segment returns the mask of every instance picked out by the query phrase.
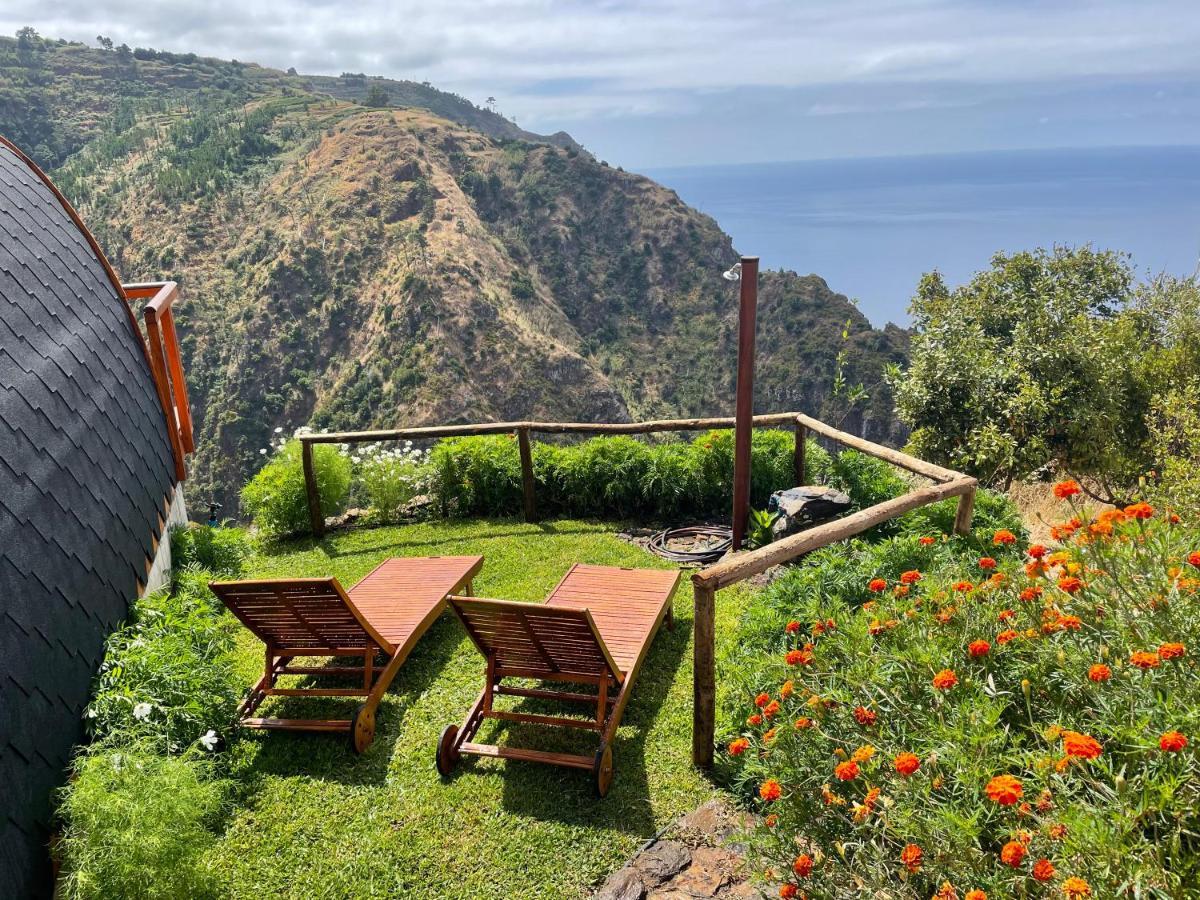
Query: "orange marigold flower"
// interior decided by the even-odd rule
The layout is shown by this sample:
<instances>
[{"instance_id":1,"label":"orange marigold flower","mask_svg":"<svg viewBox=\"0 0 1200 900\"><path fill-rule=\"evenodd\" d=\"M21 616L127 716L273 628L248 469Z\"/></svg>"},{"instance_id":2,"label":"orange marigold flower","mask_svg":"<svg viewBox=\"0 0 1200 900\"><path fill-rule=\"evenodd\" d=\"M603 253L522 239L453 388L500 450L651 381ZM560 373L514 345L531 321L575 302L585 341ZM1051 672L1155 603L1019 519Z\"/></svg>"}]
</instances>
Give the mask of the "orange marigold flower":
<instances>
[{"instance_id":1,"label":"orange marigold flower","mask_svg":"<svg viewBox=\"0 0 1200 900\"><path fill-rule=\"evenodd\" d=\"M1100 756L1102 752L1102 746L1095 738L1089 735L1073 731L1063 731L1062 738L1064 750L1068 756L1086 759L1094 759Z\"/></svg>"},{"instance_id":2,"label":"orange marigold flower","mask_svg":"<svg viewBox=\"0 0 1200 900\"><path fill-rule=\"evenodd\" d=\"M910 843L901 851L900 860L903 863L910 873L917 873L921 867L923 856L923 852L920 846Z\"/></svg>"},{"instance_id":3,"label":"orange marigold flower","mask_svg":"<svg viewBox=\"0 0 1200 900\"><path fill-rule=\"evenodd\" d=\"M906 585L897 585L893 591L894 596L899 597L906 596L910 591L910 586Z\"/></svg>"},{"instance_id":4,"label":"orange marigold flower","mask_svg":"<svg viewBox=\"0 0 1200 900\"><path fill-rule=\"evenodd\" d=\"M1068 832L1068 829L1066 825L1061 823L1052 823L1049 828L1049 835L1051 839L1058 841L1064 839Z\"/></svg>"},{"instance_id":5,"label":"orange marigold flower","mask_svg":"<svg viewBox=\"0 0 1200 900\"><path fill-rule=\"evenodd\" d=\"M766 706L770 701L770 695L764 692L757 695L755 699L755 705L760 709Z\"/></svg>"},{"instance_id":6,"label":"orange marigold flower","mask_svg":"<svg viewBox=\"0 0 1200 900\"><path fill-rule=\"evenodd\" d=\"M779 712L780 706L779 702L772 700L767 706L763 708L763 715L767 718L771 718Z\"/></svg>"},{"instance_id":7,"label":"orange marigold flower","mask_svg":"<svg viewBox=\"0 0 1200 900\"><path fill-rule=\"evenodd\" d=\"M778 816L775 814L770 814L765 818L764 823L766 827L770 828L774 828L778 823Z\"/></svg>"},{"instance_id":8,"label":"orange marigold flower","mask_svg":"<svg viewBox=\"0 0 1200 900\"><path fill-rule=\"evenodd\" d=\"M1007 529L999 529L994 533L993 542L996 545L1010 545L1016 543L1016 537L1014 533Z\"/></svg>"},{"instance_id":9,"label":"orange marigold flower","mask_svg":"<svg viewBox=\"0 0 1200 900\"><path fill-rule=\"evenodd\" d=\"M1048 859L1042 858L1037 861L1032 868L1032 874L1035 879L1042 882L1046 882L1051 881L1055 877L1056 871L1054 866Z\"/></svg>"},{"instance_id":10,"label":"orange marigold flower","mask_svg":"<svg viewBox=\"0 0 1200 900\"><path fill-rule=\"evenodd\" d=\"M795 620L790 620L785 627L785 632L789 634L795 634L799 632L802 626L800 622Z\"/></svg>"},{"instance_id":11,"label":"orange marigold flower","mask_svg":"<svg viewBox=\"0 0 1200 900\"><path fill-rule=\"evenodd\" d=\"M870 745L863 745L855 750L851 757L854 762L861 763L867 762L874 757L876 751L874 747Z\"/></svg>"},{"instance_id":12,"label":"orange marigold flower","mask_svg":"<svg viewBox=\"0 0 1200 900\"><path fill-rule=\"evenodd\" d=\"M793 649L788 652L785 657L786 663L791 666L807 665L811 663L813 659L813 655L811 651L804 649Z\"/></svg>"},{"instance_id":13,"label":"orange marigold flower","mask_svg":"<svg viewBox=\"0 0 1200 900\"><path fill-rule=\"evenodd\" d=\"M857 706L853 712L854 717L859 724L865 726L870 726L876 724L877 716L876 712L862 706Z\"/></svg>"},{"instance_id":14,"label":"orange marigold flower","mask_svg":"<svg viewBox=\"0 0 1200 900\"><path fill-rule=\"evenodd\" d=\"M782 794L781 786L777 780L769 779L760 784L759 793L761 799L767 802L772 802L778 800Z\"/></svg>"},{"instance_id":15,"label":"orange marigold flower","mask_svg":"<svg viewBox=\"0 0 1200 900\"><path fill-rule=\"evenodd\" d=\"M808 877L814 869L814 859L807 853L799 855L794 861L793 866L793 872L800 877Z\"/></svg>"},{"instance_id":16,"label":"orange marigold flower","mask_svg":"<svg viewBox=\"0 0 1200 900\"><path fill-rule=\"evenodd\" d=\"M1091 896L1091 888L1087 881L1075 876L1066 879L1062 885L1062 891L1067 900L1081 900Z\"/></svg>"},{"instance_id":17,"label":"orange marigold flower","mask_svg":"<svg viewBox=\"0 0 1200 900\"><path fill-rule=\"evenodd\" d=\"M779 888L779 896L785 900L792 900L798 896L798 889L794 884L786 883Z\"/></svg>"},{"instance_id":18,"label":"orange marigold flower","mask_svg":"<svg viewBox=\"0 0 1200 900\"><path fill-rule=\"evenodd\" d=\"M968 646L968 651L971 657L976 658L987 655L991 649L991 644L985 640L979 639L971 642Z\"/></svg>"},{"instance_id":19,"label":"orange marigold flower","mask_svg":"<svg viewBox=\"0 0 1200 900\"><path fill-rule=\"evenodd\" d=\"M1131 654L1130 663L1140 669L1147 670L1159 667L1161 663L1160 655L1155 651L1136 651Z\"/></svg>"},{"instance_id":20,"label":"orange marigold flower","mask_svg":"<svg viewBox=\"0 0 1200 900\"><path fill-rule=\"evenodd\" d=\"M1010 609L1004 609L997 616L998 621L1003 622L1008 621L1014 618L1016 614L1014 610Z\"/></svg>"},{"instance_id":21,"label":"orange marigold flower","mask_svg":"<svg viewBox=\"0 0 1200 900\"><path fill-rule=\"evenodd\" d=\"M736 739L729 744L728 751L732 756L738 756L745 752L750 747L750 741L743 737Z\"/></svg>"},{"instance_id":22,"label":"orange marigold flower","mask_svg":"<svg viewBox=\"0 0 1200 900\"><path fill-rule=\"evenodd\" d=\"M980 568L987 570L992 570L996 568L997 564L996 560L991 557L982 557L977 561Z\"/></svg>"},{"instance_id":23,"label":"orange marigold flower","mask_svg":"<svg viewBox=\"0 0 1200 900\"><path fill-rule=\"evenodd\" d=\"M922 574L917 570L908 570L901 574L900 578L901 584L910 585L919 582L922 578Z\"/></svg>"},{"instance_id":24,"label":"orange marigold flower","mask_svg":"<svg viewBox=\"0 0 1200 900\"><path fill-rule=\"evenodd\" d=\"M886 589L887 583L885 579L881 578L873 578L868 584L868 589L876 594Z\"/></svg>"},{"instance_id":25,"label":"orange marigold flower","mask_svg":"<svg viewBox=\"0 0 1200 900\"><path fill-rule=\"evenodd\" d=\"M953 590L963 593L967 593L974 590L974 586L972 582L963 580L955 583L953 586Z\"/></svg>"},{"instance_id":26,"label":"orange marigold flower","mask_svg":"<svg viewBox=\"0 0 1200 900\"><path fill-rule=\"evenodd\" d=\"M1159 741L1160 749L1166 752L1180 752L1187 746L1188 740L1182 733L1173 730L1165 733L1161 736Z\"/></svg>"},{"instance_id":27,"label":"orange marigold flower","mask_svg":"<svg viewBox=\"0 0 1200 900\"><path fill-rule=\"evenodd\" d=\"M936 539L931 536L922 536L918 539L918 543L923 546L928 546L934 544Z\"/></svg>"},{"instance_id":28,"label":"orange marigold flower","mask_svg":"<svg viewBox=\"0 0 1200 900\"><path fill-rule=\"evenodd\" d=\"M785 699L791 696L794 692L794 685L793 681L789 680L783 683L780 690L781 698Z\"/></svg>"},{"instance_id":29,"label":"orange marigold flower","mask_svg":"<svg viewBox=\"0 0 1200 900\"><path fill-rule=\"evenodd\" d=\"M1040 560L1048 553L1047 549L1044 545L1034 544L1029 547L1026 552L1026 555L1035 560Z\"/></svg>"},{"instance_id":30,"label":"orange marigold flower","mask_svg":"<svg viewBox=\"0 0 1200 900\"><path fill-rule=\"evenodd\" d=\"M1074 594L1083 588L1084 584L1078 577L1069 575L1060 578L1057 583L1060 589L1069 594Z\"/></svg>"},{"instance_id":31,"label":"orange marigold flower","mask_svg":"<svg viewBox=\"0 0 1200 900\"><path fill-rule=\"evenodd\" d=\"M920 762L919 758L916 754L906 751L897 754L893 761L893 765L896 771L903 776L908 777L915 773L920 767Z\"/></svg>"},{"instance_id":32,"label":"orange marigold flower","mask_svg":"<svg viewBox=\"0 0 1200 900\"><path fill-rule=\"evenodd\" d=\"M1168 660L1184 656L1186 651L1185 645L1177 642L1162 643L1158 649L1158 653L1162 660Z\"/></svg>"},{"instance_id":33,"label":"orange marigold flower","mask_svg":"<svg viewBox=\"0 0 1200 900\"><path fill-rule=\"evenodd\" d=\"M1074 480L1064 480L1054 485L1053 490L1054 496L1060 500L1075 496L1081 493L1081 489L1078 483Z\"/></svg>"},{"instance_id":34,"label":"orange marigold flower","mask_svg":"<svg viewBox=\"0 0 1200 900\"><path fill-rule=\"evenodd\" d=\"M1053 795L1049 789L1043 789L1037 802L1037 809L1041 812L1045 813L1054 808Z\"/></svg>"},{"instance_id":35,"label":"orange marigold flower","mask_svg":"<svg viewBox=\"0 0 1200 900\"><path fill-rule=\"evenodd\" d=\"M763 734L763 742L769 743L774 740L777 732L777 728L772 728Z\"/></svg>"},{"instance_id":36,"label":"orange marigold flower","mask_svg":"<svg viewBox=\"0 0 1200 900\"><path fill-rule=\"evenodd\" d=\"M1200 550L1193 551L1188 555L1187 559L1190 564L1195 567L1200 568Z\"/></svg>"},{"instance_id":37,"label":"orange marigold flower","mask_svg":"<svg viewBox=\"0 0 1200 900\"><path fill-rule=\"evenodd\" d=\"M812 726L813 722L811 718L805 717L801 717L794 721L794 727L798 730L803 730Z\"/></svg>"},{"instance_id":38,"label":"orange marigold flower","mask_svg":"<svg viewBox=\"0 0 1200 900\"><path fill-rule=\"evenodd\" d=\"M754 726L761 725L763 720L761 715L756 713L749 716L747 720L747 724Z\"/></svg>"},{"instance_id":39,"label":"orange marigold flower","mask_svg":"<svg viewBox=\"0 0 1200 900\"><path fill-rule=\"evenodd\" d=\"M958 895L956 890L952 884L948 881L944 881L938 889L929 900L958 900Z\"/></svg>"},{"instance_id":40,"label":"orange marigold flower","mask_svg":"<svg viewBox=\"0 0 1200 900\"><path fill-rule=\"evenodd\" d=\"M1129 506L1125 507L1125 514L1135 519L1144 520L1153 517L1155 510L1150 504L1143 501Z\"/></svg>"},{"instance_id":41,"label":"orange marigold flower","mask_svg":"<svg viewBox=\"0 0 1200 900\"><path fill-rule=\"evenodd\" d=\"M840 763L835 766L834 774L839 780L846 781L850 781L856 778L859 773L858 764L853 760L849 760Z\"/></svg>"},{"instance_id":42,"label":"orange marigold flower","mask_svg":"<svg viewBox=\"0 0 1200 900\"><path fill-rule=\"evenodd\" d=\"M1006 644L1018 638L1019 636L1018 632L1014 630L1008 629L997 634L996 641L1002 645Z\"/></svg>"},{"instance_id":43,"label":"orange marigold flower","mask_svg":"<svg viewBox=\"0 0 1200 900\"><path fill-rule=\"evenodd\" d=\"M1037 585L1023 589L1019 596L1019 599L1025 602L1031 602L1039 597L1043 593L1043 589Z\"/></svg>"},{"instance_id":44,"label":"orange marigold flower","mask_svg":"<svg viewBox=\"0 0 1200 900\"><path fill-rule=\"evenodd\" d=\"M1013 868L1019 868L1021 865L1027 853L1025 846L1021 843L1017 841L1009 841L1002 847L1000 855L1001 861L1005 864Z\"/></svg>"},{"instance_id":45,"label":"orange marigold flower","mask_svg":"<svg viewBox=\"0 0 1200 900\"><path fill-rule=\"evenodd\" d=\"M958 682L956 674L951 669L944 669L935 674L931 682L935 688L941 690L948 690L954 687Z\"/></svg>"},{"instance_id":46,"label":"orange marigold flower","mask_svg":"<svg viewBox=\"0 0 1200 900\"><path fill-rule=\"evenodd\" d=\"M964 896L964 900L987 900L987 895L982 889L974 889L967 892Z\"/></svg>"},{"instance_id":47,"label":"orange marigold flower","mask_svg":"<svg viewBox=\"0 0 1200 900\"><path fill-rule=\"evenodd\" d=\"M1003 806L1010 806L1015 804L1023 797L1023 787L1020 781L1011 775L1003 774L994 777L990 780L985 788L985 792L990 799Z\"/></svg>"},{"instance_id":48,"label":"orange marigold flower","mask_svg":"<svg viewBox=\"0 0 1200 900\"><path fill-rule=\"evenodd\" d=\"M1111 677L1112 673L1110 667L1101 663L1092 665L1088 671L1088 677L1092 682L1099 683L1108 681Z\"/></svg>"}]
</instances>

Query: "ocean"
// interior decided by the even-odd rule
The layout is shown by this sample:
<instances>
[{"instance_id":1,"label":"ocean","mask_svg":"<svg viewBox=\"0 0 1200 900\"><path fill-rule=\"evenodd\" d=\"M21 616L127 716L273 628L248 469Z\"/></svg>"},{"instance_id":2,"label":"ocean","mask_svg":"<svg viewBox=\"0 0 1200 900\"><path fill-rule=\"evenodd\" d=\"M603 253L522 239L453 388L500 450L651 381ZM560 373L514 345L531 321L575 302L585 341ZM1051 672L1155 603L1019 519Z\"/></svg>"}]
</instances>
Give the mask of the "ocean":
<instances>
[{"instance_id":1,"label":"ocean","mask_svg":"<svg viewBox=\"0 0 1200 900\"><path fill-rule=\"evenodd\" d=\"M685 202L715 218L741 253L760 256L762 269L783 268L822 276L833 290L853 298L875 325L908 323L907 305L922 273L936 269L953 285L987 267L993 253L1064 244L1126 251L1139 275L1162 272L1192 274L1200 256L1200 147L1132 147L995 152L652 169L644 174L676 190Z\"/></svg>"}]
</instances>

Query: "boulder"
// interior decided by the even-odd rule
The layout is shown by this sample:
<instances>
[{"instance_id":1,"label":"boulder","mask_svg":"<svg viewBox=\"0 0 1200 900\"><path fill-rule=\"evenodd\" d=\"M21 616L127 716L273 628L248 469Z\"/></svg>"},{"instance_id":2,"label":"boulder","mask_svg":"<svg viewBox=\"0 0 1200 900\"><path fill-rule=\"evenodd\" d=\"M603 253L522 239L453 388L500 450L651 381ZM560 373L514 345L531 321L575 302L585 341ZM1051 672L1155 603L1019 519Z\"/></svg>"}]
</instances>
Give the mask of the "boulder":
<instances>
[{"instance_id":1,"label":"boulder","mask_svg":"<svg viewBox=\"0 0 1200 900\"><path fill-rule=\"evenodd\" d=\"M849 509L851 501L848 495L831 488L817 485L795 487L773 493L768 501L768 511L778 515L771 528L776 539L785 537L827 520L837 517Z\"/></svg>"}]
</instances>

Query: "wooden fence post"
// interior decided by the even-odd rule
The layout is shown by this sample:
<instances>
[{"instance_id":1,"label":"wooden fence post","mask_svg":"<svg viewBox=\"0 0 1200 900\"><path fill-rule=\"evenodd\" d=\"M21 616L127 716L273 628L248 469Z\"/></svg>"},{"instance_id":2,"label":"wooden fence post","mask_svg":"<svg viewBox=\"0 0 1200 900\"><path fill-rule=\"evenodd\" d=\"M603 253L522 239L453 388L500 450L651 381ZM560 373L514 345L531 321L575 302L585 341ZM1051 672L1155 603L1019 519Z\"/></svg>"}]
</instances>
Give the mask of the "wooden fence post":
<instances>
[{"instance_id":1,"label":"wooden fence post","mask_svg":"<svg viewBox=\"0 0 1200 900\"><path fill-rule=\"evenodd\" d=\"M806 472L806 445L808 428L797 420L795 427L794 468L794 482L797 487L805 484Z\"/></svg>"},{"instance_id":2,"label":"wooden fence post","mask_svg":"<svg viewBox=\"0 0 1200 900\"><path fill-rule=\"evenodd\" d=\"M302 462L312 535L319 537L324 535L324 517L321 511L321 505L318 486L315 478L313 458L313 445L307 441L301 441L302 453Z\"/></svg>"},{"instance_id":3,"label":"wooden fence post","mask_svg":"<svg viewBox=\"0 0 1200 900\"><path fill-rule=\"evenodd\" d=\"M971 533L976 491L974 484L970 489L960 496L954 524L954 532L965 537Z\"/></svg>"},{"instance_id":4,"label":"wooden fence post","mask_svg":"<svg viewBox=\"0 0 1200 900\"><path fill-rule=\"evenodd\" d=\"M693 621L694 663L693 684L694 694L693 745L692 753L694 765L703 768L710 768L713 763L715 732L715 587L694 581L694 617Z\"/></svg>"},{"instance_id":5,"label":"wooden fence post","mask_svg":"<svg viewBox=\"0 0 1200 900\"><path fill-rule=\"evenodd\" d=\"M523 506L525 522L530 523L536 521L535 483L532 462L531 448L528 427L518 427L517 433L522 474Z\"/></svg>"}]
</instances>

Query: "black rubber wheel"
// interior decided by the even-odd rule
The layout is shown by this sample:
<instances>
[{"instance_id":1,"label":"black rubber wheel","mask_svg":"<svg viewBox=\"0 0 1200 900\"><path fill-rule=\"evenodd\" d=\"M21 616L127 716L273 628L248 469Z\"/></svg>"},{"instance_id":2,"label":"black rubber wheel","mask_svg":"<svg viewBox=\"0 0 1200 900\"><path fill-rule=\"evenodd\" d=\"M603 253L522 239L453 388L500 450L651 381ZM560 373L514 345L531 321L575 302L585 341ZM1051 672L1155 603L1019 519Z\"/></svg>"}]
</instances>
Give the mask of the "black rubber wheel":
<instances>
[{"instance_id":1,"label":"black rubber wheel","mask_svg":"<svg viewBox=\"0 0 1200 900\"><path fill-rule=\"evenodd\" d=\"M597 797L603 799L607 794L613 778L612 747L607 745L597 751L592 769L593 784Z\"/></svg>"},{"instance_id":2,"label":"black rubber wheel","mask_svg":"<svg viewBox=\"0 0 1200 900\"><path fill-rule=\"evenodd\" d=\"M457 725L448 725L443 730L439 738L436 755L436 767L439 774L444 778L451 774L457 763L459 755L454 746L459 730Z\"/></svg>"},{"instance_id":3,"label":"black rubber wheel","mask_svg":"<svg viewBox=\"0 0 1200 900\"><path fill-rule=\"evenodd\" d=\"M351 727L349 733L349 739L352 750L357 754L364 753L374 740L375 728L374 711L368 712L366 703L364 703L357 706L351 718Z\"/></svg>"}]
</instances>

